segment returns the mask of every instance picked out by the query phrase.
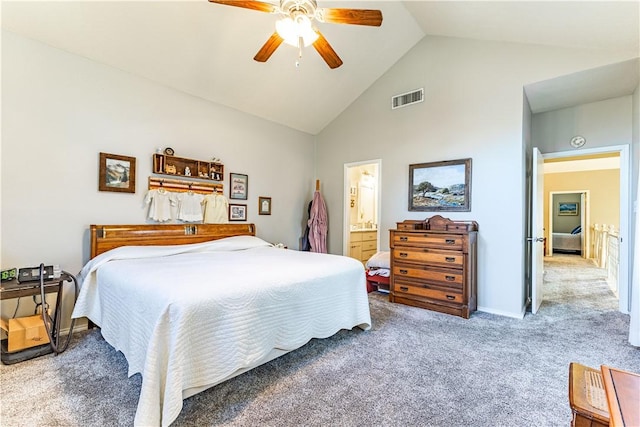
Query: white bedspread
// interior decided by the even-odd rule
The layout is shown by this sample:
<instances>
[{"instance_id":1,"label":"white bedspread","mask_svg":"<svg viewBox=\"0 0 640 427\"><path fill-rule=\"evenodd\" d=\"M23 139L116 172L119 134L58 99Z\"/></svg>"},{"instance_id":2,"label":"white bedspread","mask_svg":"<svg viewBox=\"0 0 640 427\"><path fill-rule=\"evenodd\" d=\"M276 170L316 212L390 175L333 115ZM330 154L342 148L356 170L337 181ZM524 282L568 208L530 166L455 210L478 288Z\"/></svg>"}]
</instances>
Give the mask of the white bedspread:
<instances>
[{"instance_id":1,"label":"white bedspread","mask_svg":"<svg viewBox=\"0 0 640 427\"><path fill-rule=\"evenodd\" d=\"M81 291L72 318L87 317L99 326L106 341L125 355L129 365L129 375L141 372L143 380L135 421L136 425L170 425L182 409L182 401L190 389L219 383L241 369L253 366L275 350L289 351L300 347L313 338L327 338L342 329L358 327L369 330L371 323L363 265L350 257L279 249L255 237L238 236L200 244L157 247L121 247L105 253L88 262L80 274Z\"/></svg>"},{"instance_id":2,"label":"white bedspread","mask_svg":"<svg viewBox=\"0 0 640 427\"><path fill-rule=\"evenodd\" d=\"M576 234L568 233L553 233L553 249L561 250L574 251L581 251L582 239L581 233Z\"/></svg>"}]
</instances>

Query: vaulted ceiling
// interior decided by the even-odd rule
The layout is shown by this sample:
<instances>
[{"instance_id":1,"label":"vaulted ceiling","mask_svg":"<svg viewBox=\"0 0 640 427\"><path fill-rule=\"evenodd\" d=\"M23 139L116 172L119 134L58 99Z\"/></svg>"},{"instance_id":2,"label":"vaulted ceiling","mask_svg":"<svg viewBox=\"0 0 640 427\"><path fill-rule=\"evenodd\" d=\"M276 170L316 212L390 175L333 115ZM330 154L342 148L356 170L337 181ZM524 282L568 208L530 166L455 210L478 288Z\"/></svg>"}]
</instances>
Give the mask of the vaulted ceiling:
<instances>
[{"instance_id":1,"label":"vaulted ceiling","mask_svg":"<svg viewBox=\"0 0 640 427\"><path fill-rule=\"evenodd\" d=\"M15 33L190 94L311 134L317 134L426 35L433 35L570 47L634 52L640 57L640 2L542 1L537 2L515 1L319 1L319 7L335 7L381 9L383 15L382 27L317 23L317 26L344 62L342 66L332 71L312 47L304 48L298 67L298 49L282 44L265 64L251 59L273 32L276 16L252 10L210 3L206 0L142 1L2 1L2 28ZM553 87L542 85L529 88L528 96L533 100L532 111L554 109ZM632 66L624 73L631 76L623 91L638 83L637 69ZM620 77L614 73L612 79L619 83ZM560 98L567 103L567 93Z\"/></svg>"}]
</instances>

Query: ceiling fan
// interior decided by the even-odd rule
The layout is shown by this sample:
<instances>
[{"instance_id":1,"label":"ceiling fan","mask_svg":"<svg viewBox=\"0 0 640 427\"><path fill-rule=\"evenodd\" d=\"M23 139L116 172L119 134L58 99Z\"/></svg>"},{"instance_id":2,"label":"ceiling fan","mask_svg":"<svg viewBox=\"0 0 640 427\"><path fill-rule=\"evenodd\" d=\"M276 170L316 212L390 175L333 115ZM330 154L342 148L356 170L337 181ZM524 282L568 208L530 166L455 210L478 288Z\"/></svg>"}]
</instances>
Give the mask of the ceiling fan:
<instances>
[{"instance_id":1,"label":"ceiling fan","mask_svg":"<svg viewBox=\"0 0 640 427\"><path fill-rule=\"evenodd\" d=\"M298 47L300 58L302 53L302 47L311 43L330 68L334 69L344 64L340 58L319 30L311 24L314 19L323 23L350 24L372 26L380 26L382 22L382 14L380 10L363 9L319 8L315 0L280 0L279 6L262 1L242 0L209 0L209 2L255 10L263 12L283 15L281 19L276 22L276 30L258 52L253 59L260 62L266 62L282 42Z\"/></svg>"}]
</instances>

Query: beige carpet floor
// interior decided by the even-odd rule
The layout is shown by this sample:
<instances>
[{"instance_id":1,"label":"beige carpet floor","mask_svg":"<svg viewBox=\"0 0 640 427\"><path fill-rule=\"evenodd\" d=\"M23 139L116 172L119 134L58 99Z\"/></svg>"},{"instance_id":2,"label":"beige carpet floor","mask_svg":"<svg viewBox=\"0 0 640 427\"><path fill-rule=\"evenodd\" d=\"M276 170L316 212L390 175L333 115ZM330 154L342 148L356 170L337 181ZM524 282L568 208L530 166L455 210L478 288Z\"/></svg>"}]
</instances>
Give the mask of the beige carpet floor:
<instances>
[{"instance_id":1,"label":"beige carpet floor","mask_svg":"<svg viewBox=\"0 0 640 427\"><path fill-rule=\"evenodd\" d=\"M595 367L605 364L640 373L640 350L627 344L629 317L618 312L616 299L609 289L603 271L579 257L562 255L546 259L543 303L537 315L527 313L523 320L477 312L468 320L407 306L389 303L386 295L375 293L369 294L373 325L370 331L342 331L330 338L311 341L302 348L186 400L175 426L555 426L570 426L571 414L568 402L568 368L571 361ZM0 426L132 426L142 379L138 374L128 379L126 359L102 339L99 330L76 333L68 351L58 356L45 356L14 365L0 367ZM504 282L504 288L520 284Z\"/></svg>"}]
</instances>

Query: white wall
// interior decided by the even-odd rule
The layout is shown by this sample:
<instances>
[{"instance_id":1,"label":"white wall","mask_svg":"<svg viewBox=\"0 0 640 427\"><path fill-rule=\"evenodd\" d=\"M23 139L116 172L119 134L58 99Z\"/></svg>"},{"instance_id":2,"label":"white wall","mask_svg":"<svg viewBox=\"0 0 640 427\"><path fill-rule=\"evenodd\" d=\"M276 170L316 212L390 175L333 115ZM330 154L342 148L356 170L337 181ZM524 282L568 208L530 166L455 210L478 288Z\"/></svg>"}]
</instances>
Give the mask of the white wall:
<instances>
[{"instance_id":1,"label":"white wall","mask_svg":"<svg viewBox=\"0 0 640 427\"><path fill-rule=\"evenodd\" d=\"M340 253L342 248L342 164L369 158L382 158L382 176L381 249L389 246L388 229L395 227L395 222L407 219L423 219L433 213L408 212L408 164L472 157L471 212L445 214L452 219L472 219L479 222L478 272L478 305L481 310L517 317L522 317L525 299L524 276L524 205L523 86L530 83L628 58L624 54L478 41L451 38L427 37L419 43L318 136L317 151L318 177L323 180L329 215L329 248L332 253ZM425 87L425 103L390 111L390 96L420 87Z\"/></svg>"},{"instance_id":2,"label":"white wall","mask_svg":"<svg viewBox=\"0 0 640 427\"><path fill-rule=\"evenodd\" d=\"M2 219L1 226L2 268L34 266L40 263L58 264L71 273L77 273L89 256L88 226L92 224L145 223L146 213L143 203L148 177L151 173L151 157L156 148L170 146L181 156L206 160L213 156L221 158L225 166L225 194L228 198L229 172L248 174L248 201L248 222L256 223L258 236L273 242L282 242L293 248L298 248L314 187L314 141L312 136L190 96L123 72L4 31L2 37ZM137 157L136 194L101 192L97 191L99 151ZM258 196L272 197L272 216L259 216L257 212Z\"/></svg>"},{"instance_id":3,"label":"white wall","mask_svg":"<svg viewBox=\"0 0 640 427\"><path fill-rule=\"evenodd\" d=\"M575 151L578 156L581 150L601 147L630 144L632 135L632 96L629 95L552 111L533 115L532 137L534 146L538 147L543 154L556 152ZM573 149L569 143L571 138L576 135L580 135L586 138L586 144L580 149Z\"/></svg>"}]
</instances>

